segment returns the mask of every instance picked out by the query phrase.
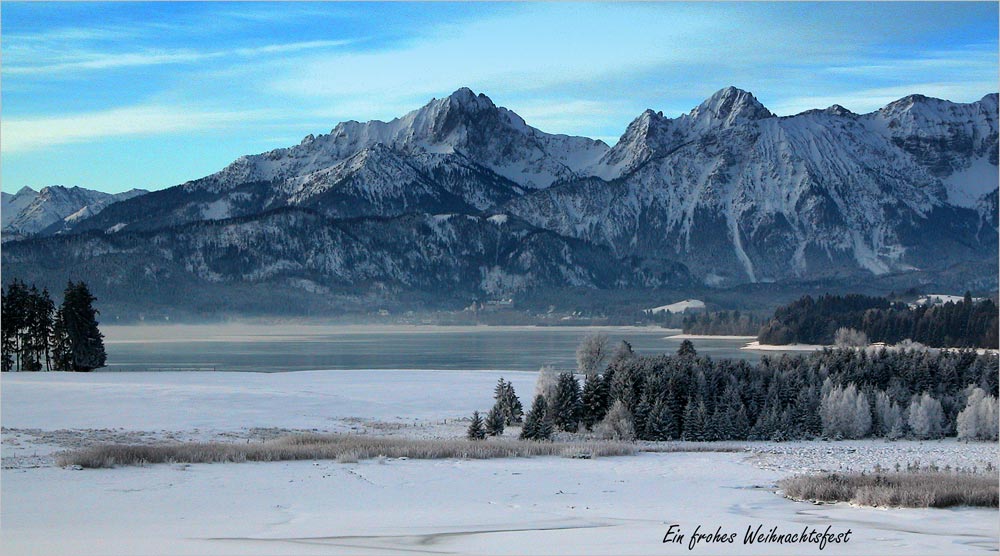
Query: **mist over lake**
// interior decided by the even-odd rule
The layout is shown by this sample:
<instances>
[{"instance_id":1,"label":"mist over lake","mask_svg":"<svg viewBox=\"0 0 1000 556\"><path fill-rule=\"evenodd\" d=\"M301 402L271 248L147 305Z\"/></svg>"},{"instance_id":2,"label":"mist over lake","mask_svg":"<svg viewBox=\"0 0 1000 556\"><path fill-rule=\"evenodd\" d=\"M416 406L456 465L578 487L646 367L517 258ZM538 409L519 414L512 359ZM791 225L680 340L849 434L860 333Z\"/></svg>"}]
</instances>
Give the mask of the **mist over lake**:
<instances>
[{"instance_id":1,"label":"mist over lake","mask_svg":"<svg viewBox=\"0 0 1000 556\"><path fill-rule=\"evenodd\" d=\"M396 325L300 325L226 324L222 325L153 325L104 327L108 354L108 371L202 370L276 372L326 369L336 370L377 369L504 370L536 370L545 364L564 369L576 368L575 349L588 334L605 333L614 344L626 339L639 354L674 353L680 342L668 338L679 330L661 328L615 327L414 326ZM697 338L692 341L699 353L716 358L736 358L757 361L761 353L739 350L748 340L737 339Z\"/></svg>"}]
</instances>

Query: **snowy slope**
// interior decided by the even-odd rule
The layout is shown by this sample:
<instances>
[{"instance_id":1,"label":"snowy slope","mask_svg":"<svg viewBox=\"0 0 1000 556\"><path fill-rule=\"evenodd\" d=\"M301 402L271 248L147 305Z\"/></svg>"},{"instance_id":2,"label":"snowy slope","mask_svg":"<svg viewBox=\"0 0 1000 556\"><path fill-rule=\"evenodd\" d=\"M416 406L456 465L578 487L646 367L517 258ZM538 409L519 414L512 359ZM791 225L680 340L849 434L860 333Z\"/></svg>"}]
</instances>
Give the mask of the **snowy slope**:
<instances>
[{"instance_id":1,"label":"snowy slope","mask_svg":"<svg viewBox=\"0 0 1000 556\"><path fill-rule=\"evenodd\" d=\"M0 218L2 218L2 228L4 228L18 216L20 212L37 198L38 192L27 186L25 186L13 195L5 192L2 193L2 205L0 205Z\"/></svg>"},{"instance_id":2,"label":"snowy slope","mask_svg":"<svg viewBox=\"0 0 1000 556\"><path fill-rule=\"evenodd\" d=\"M858 269L876 274L915 269L944 261L932 259L934 252L945 251L947 263L995 253L996 234L967 241L969 224L981 219L965 207L980 200L980 193L996 189L996 95L968 105L912 96L862 117L837 106L789 117L775 117L747 92L727 87L687 114L673 120L648 110L632 122L621 139L591 171L603 179L578 180L510 201L506 209L538 226L611 246L619 254L654 253L682 259L709 284L768 281L792 277L836 275Z\"/></svg>"},{"instance_id":3,"label":"snowy slope","mask_svg":"<svg viewBox=\"0 0 1000 556\"><path fill-rule=\"evenodd\" d=\"M69 225L98 213L111 203L132 198L148 192L144 190L134 189L123 193L112 194L76 187L68 187L58 185L41 188L37 193L26 187L8 200L5 195L3 211L3 231L5 239L36 234L43 231L54 233Z\"/></svg>"},{"instance_id":4,"label":"snowy slope","mask_svg":"<svg viewBox=\"0 0 1000 556\"><path fill-rule=\"evenodd\" d=\"M662 306L647 309L643 311L650 314L667 313L683 313L689 309L694 310L705 310L705 304L703 301L695 299L687 299L685 300Z\"/></svg>"}]
</instances>

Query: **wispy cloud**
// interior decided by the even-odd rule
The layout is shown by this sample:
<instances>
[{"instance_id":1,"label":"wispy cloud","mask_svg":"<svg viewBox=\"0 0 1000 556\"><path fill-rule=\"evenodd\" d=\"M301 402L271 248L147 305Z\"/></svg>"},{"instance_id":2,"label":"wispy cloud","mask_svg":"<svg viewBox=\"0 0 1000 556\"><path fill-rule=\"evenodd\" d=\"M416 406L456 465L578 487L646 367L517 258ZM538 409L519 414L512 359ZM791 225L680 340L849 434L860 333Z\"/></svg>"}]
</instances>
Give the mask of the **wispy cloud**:
<instances>
[{"instance_id":1,"label":"wispy cloud","mask_svg":"<svg viewBox=\"0 0 1000 556\"><path fill-rule=\"evenodd\" d=\"M111 137L144 136L215 129L268 117L269 113L257 110L241 111L208 111L182 107L147 105L120 108L94 112L51 117L5 118L0 122L0 149L4 154L31 151L71 143L97 140Z\"/></svg>"},{"instance_id":2,"label":"wispy cloud","mask_svg":"<svg viewBox=\"0 0 1000 556\"><path fill-rule=\"evenodd\" d=\"M71 72L169 64L195 63L213 59L242 58L254 58L260 56L278 55L313 50L329 49L348 45L357 41L349 40L316 40L212 51L182 50L150 50L138 52L81 52L63 53L59 55L64 61L35 64L27 63L4 66L3 73L11 75L56 74Z\"/></svg>"}]
</instances>

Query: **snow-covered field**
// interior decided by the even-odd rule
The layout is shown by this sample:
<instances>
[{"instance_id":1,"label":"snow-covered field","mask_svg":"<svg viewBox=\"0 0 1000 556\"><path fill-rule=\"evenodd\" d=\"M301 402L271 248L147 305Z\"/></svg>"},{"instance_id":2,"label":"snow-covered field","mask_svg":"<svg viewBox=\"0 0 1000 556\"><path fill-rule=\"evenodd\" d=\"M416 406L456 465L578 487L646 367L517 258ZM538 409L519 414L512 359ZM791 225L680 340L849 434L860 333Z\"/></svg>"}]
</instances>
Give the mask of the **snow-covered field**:
<instances>
[{"instance_id":1,"label":"snow-covered field","mask_svg":"<svg viewBox=\"0 0 1000 556\"><path fill-rule=\"evenodd\" d=\"M695 299L688 299L670 304L647 309L644 310L645 313L652 314L657 314L665 312L670 313L682 313L689 309L698 310L704 310L706 306L703 301Z\"/></svg>"},{"instance_id":2,"label":"snow-covered field","mask_svg":"<svg viewBox=\"0 0 1000 556\"><path fill-rule=\"evenodd\" d=\"M637 456L579 460L559 458L361 462L342 464L333 461L149 466L80 471L53 466L53 452L100 442L156 442L191 439L254 441L292 430L346 431L424 437L461 436L470 411L489 409L498 373L439 371L319 371L291 373L17 373L0 376L3 427L0 550L3 554L275 554L420 552L425 553L541 553L621 554L818 553L817 545L743 545L747 526L793 533L805 527L852 533L848 544L826 546L824 554L862 554L892 551L909 554L949 554L997 550L997 511L980 509L924 510L883 510L792 502L774 494L774 484L785 475L805 471L892 467L896 462L983 467L997 458L997 445L943 442L830 442L750 443L746 453L644 453ZM703 531L738 532L735 544L699 544L690 552L686 543L697 525ZM535 373L506 372L523 401L531 397ZM672 523L685 535L685 544L660 543Z\"/></svg>"},{"instance_id":3,"label":"snow-covered field","mask_svg":"<svg viewBox=\"0 0 1000 556\"><path fill-rule=\"evenodd\" d=\"M780 351L784 352L799 351L804 352L819 351L830 346L810 344L792 344L778 345L762 344L756 340L748 343L740 349L755 351Z\"/></svg>"}]
</instances>

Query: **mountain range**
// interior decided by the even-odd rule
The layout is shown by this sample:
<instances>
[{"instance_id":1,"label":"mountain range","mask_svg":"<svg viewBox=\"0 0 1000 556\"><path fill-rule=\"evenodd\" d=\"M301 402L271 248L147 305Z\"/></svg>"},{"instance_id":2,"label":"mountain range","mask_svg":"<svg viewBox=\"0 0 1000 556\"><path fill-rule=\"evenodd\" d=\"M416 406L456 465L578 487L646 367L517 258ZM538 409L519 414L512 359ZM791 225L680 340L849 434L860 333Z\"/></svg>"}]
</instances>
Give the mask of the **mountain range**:
<instances>
[{"instance_id":1,"label":"mountain range","mask_svg":"<svg viewBox=\"0 0 1000 556\"><path fill-rule=\"evenodd\" d=\"M602 291L668 289L687 292L771 283L879 281L993 291L996 287L998 166L997 93L963 104L912 94L869 114L856 114L838 105L783 117L775 116L750 93L729 86L676 119L648 109L631 122L614 147L589 138L542 133L513 112L465 88L392 121L344 122L322 135L305 137L298 145L243 157L211 175L166 189L110 202L92 202L83 213L47 218L30 227L6 219L16 199L4 198L4 234L35 235L3 245L4 281L13 276L100 280L113 301L138 305L137 292L169 298L198 310L268 311L235 299L233 291L280 291L311 307L338 307L350 301L420 299L425 305L571 289Z\"/></svg>"},{"instance_id":2,"label":"mountain range","mask_svg":"<svg viewBox=\"0 0 1000 556\"><path fill-rule=\"evenodd\" d=\"M38 191L26 186L13 195L2 191L2 204L0 204L0 214L3 242L38 235L51 235L67 230L79 221L93 216L112 203L148 193L145 189L133 189L122 193L114 194L78 187L68 187L57 185L42 188Z\"/></svg>"}]
</instances>

